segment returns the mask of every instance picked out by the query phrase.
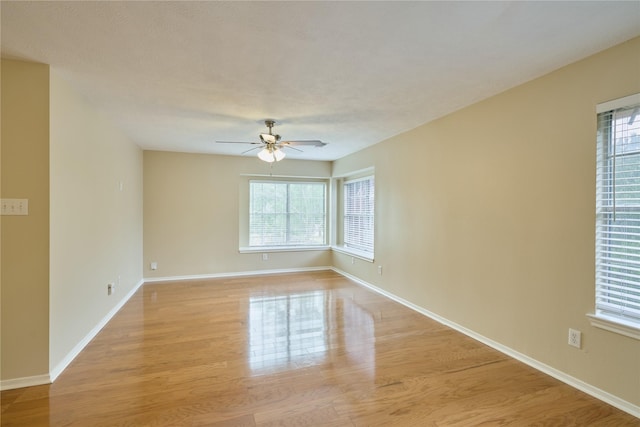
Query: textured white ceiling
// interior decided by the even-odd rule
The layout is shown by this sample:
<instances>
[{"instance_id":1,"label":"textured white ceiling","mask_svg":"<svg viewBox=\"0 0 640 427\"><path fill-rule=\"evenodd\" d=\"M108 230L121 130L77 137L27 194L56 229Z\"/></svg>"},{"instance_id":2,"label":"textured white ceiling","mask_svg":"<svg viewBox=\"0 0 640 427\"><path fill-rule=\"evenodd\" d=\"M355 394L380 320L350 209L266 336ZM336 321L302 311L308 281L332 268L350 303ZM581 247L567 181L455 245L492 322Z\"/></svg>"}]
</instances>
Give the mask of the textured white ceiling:
<instances>
[{"instance_id":1,"label":"textured white ceiling","mask_svg":"<svg viewBox=\"0 0 640 427\"><path fill-rule=\"evenodd\" d=\"M339 158L631 38L640 35L640 2L589 1L553 2L81 2L1 2L2 56L47 63L144 149L227 154L239 154L249 146L214 144L215 139L257 141L265 118L275 118L280 124L274 129L286 139L320 139L329 144L322 148L305 148L305 153L289 152L289 157L328 160Z\"/></svg>"}]
</instances>

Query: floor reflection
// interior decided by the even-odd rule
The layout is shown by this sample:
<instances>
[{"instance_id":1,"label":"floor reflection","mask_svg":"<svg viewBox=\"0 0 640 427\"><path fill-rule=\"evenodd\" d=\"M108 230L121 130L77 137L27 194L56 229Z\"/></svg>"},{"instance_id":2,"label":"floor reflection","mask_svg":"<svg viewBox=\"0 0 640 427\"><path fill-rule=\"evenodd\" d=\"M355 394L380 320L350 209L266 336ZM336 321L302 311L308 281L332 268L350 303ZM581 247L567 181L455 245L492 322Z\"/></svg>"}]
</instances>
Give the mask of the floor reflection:
<instances>
[{"instance_id":1,"label":"floor reflection","mask_svg":"<svg viewBox=\"0 0 640 427\"><path fill-rule=\"evenodd\" d=\"M375 324L373 316L349 298L321 290L275 296L262 294L250 297L249 304L249 366L254 374L258 374L321 364L334 357L346 357L350 363L359 365L359 371L370 377L375 376Z\"/></svg>"},{"instance_id":2,"label":"floor reflection","mask_svg":"<svg viewBox=\"0 0 640 427\"><path fill-rule=\"evenodd\" d=\"M269 296L251 297L249 304L249 325L250 367L253 371L283 367L289 367L296 362L302 362L311 356L323 358L327 351L327 303L326 293L322 291L312 291L303 293L278 296Z\"/></svg>"},{"instance_id":3,"label":"floor reflection","mask_svg":"<svg viewBox=\"0 0 640 427\"><path fill-rule=\"evenodd\" d=\"M368 377L372 379L375 375L375 324L373 316L368 312L352 301L346 300L342 315L343 322L340 327L343 333L344 346L346 354L350 361L355 365L359 365L362 371L367 373Z\"/></svg>"}]
</instances>

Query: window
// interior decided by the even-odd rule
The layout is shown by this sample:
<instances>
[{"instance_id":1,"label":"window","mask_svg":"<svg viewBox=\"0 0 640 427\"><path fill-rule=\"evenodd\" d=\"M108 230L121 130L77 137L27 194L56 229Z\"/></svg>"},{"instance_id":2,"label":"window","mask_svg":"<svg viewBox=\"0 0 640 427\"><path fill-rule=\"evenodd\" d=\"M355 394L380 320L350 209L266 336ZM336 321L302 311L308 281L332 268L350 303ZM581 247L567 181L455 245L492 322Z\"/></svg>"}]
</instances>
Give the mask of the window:
<instances>
[{"instance_id":1,"label":"window","mask_svg":"<svg viewBox=\"0 0 640 427\"><path fill-rule=\"evenodd\" d=\"M249 226L249 247L305 246L326 245L326 182L304 182L260 181L250 181Z\"/></svg>"},{"instance_id":2,"label":"window","mask_svg":"<svg viewBox=\"0 0 640 427\"><path fill-rule=\"evenodd\" d=\"M596 316L607 318L624 325L640 329L640 96L625 98L625 103L608 103L599 108L597 119L597 180L596 203Z\"/></svg>"},{"instance_id":3,"label":"window","mask_svg":"<svg viewBox=\"0 0 640 427\"><path fill-rule=\"evenodd\" d=\"M374 176L368 176L368 177L344 182L343 188L344 200L344 207L343 216L344 220L343 229L343 244L345 248L350 249L367 254L372 257L374 250Z\"/></svg>"}]
</instances>

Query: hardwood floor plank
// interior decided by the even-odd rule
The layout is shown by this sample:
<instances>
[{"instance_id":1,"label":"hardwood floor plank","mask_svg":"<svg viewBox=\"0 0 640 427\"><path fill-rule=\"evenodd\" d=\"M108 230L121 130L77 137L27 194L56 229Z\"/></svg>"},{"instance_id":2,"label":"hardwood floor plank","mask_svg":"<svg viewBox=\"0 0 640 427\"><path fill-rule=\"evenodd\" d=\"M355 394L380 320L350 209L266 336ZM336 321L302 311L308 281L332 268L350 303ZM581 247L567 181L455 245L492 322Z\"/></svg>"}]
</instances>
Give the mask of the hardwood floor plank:
<instances>
[{"instance_id":1,"label":"hardwood floor plank","mask_svg":"<svg viewBox=\"0 0 640 427\"><path fill-rule=\"evenodd\" d=\"M1 426L261 426L383 426L555 425L640 426L639 420L386 298L356 284L332 271L146 284L141 288L61 375L54 384L1 392Z\"/></svg>"},{"instance_id":2,"label":"hardwood floor plank","mask_svg":"<svg viewBox=\"0 0 640 427\"><path fill-rule=\"evenodd\" d=\"M324 426L347 427L353 425L348 417L340 417L329 403L322 406L300 407L293 407L289 410L283 411L278 409L256 414L256 425L260 427L292 426L316 426L320 425Z\"/></svg>"}]
</instances>

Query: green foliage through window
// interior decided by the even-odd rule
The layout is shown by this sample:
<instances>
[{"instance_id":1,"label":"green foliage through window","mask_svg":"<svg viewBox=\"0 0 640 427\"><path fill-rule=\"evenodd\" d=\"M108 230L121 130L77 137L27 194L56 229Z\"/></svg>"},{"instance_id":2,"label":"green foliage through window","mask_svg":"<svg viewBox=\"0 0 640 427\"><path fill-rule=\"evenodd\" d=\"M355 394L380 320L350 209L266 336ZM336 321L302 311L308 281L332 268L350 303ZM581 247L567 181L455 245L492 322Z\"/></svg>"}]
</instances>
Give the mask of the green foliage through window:
<instances>
[{"instance_id":1,"label":"green foliage through window","mask_svg":"<svg viewBox=\"0 0 640 427\"><path fill-rule=\"evenodd\" d=\"M250 247L261 247L322 245L326 244L326 183L320 182L250 181L249 243Z\"/></svg>"}]
</instances>

